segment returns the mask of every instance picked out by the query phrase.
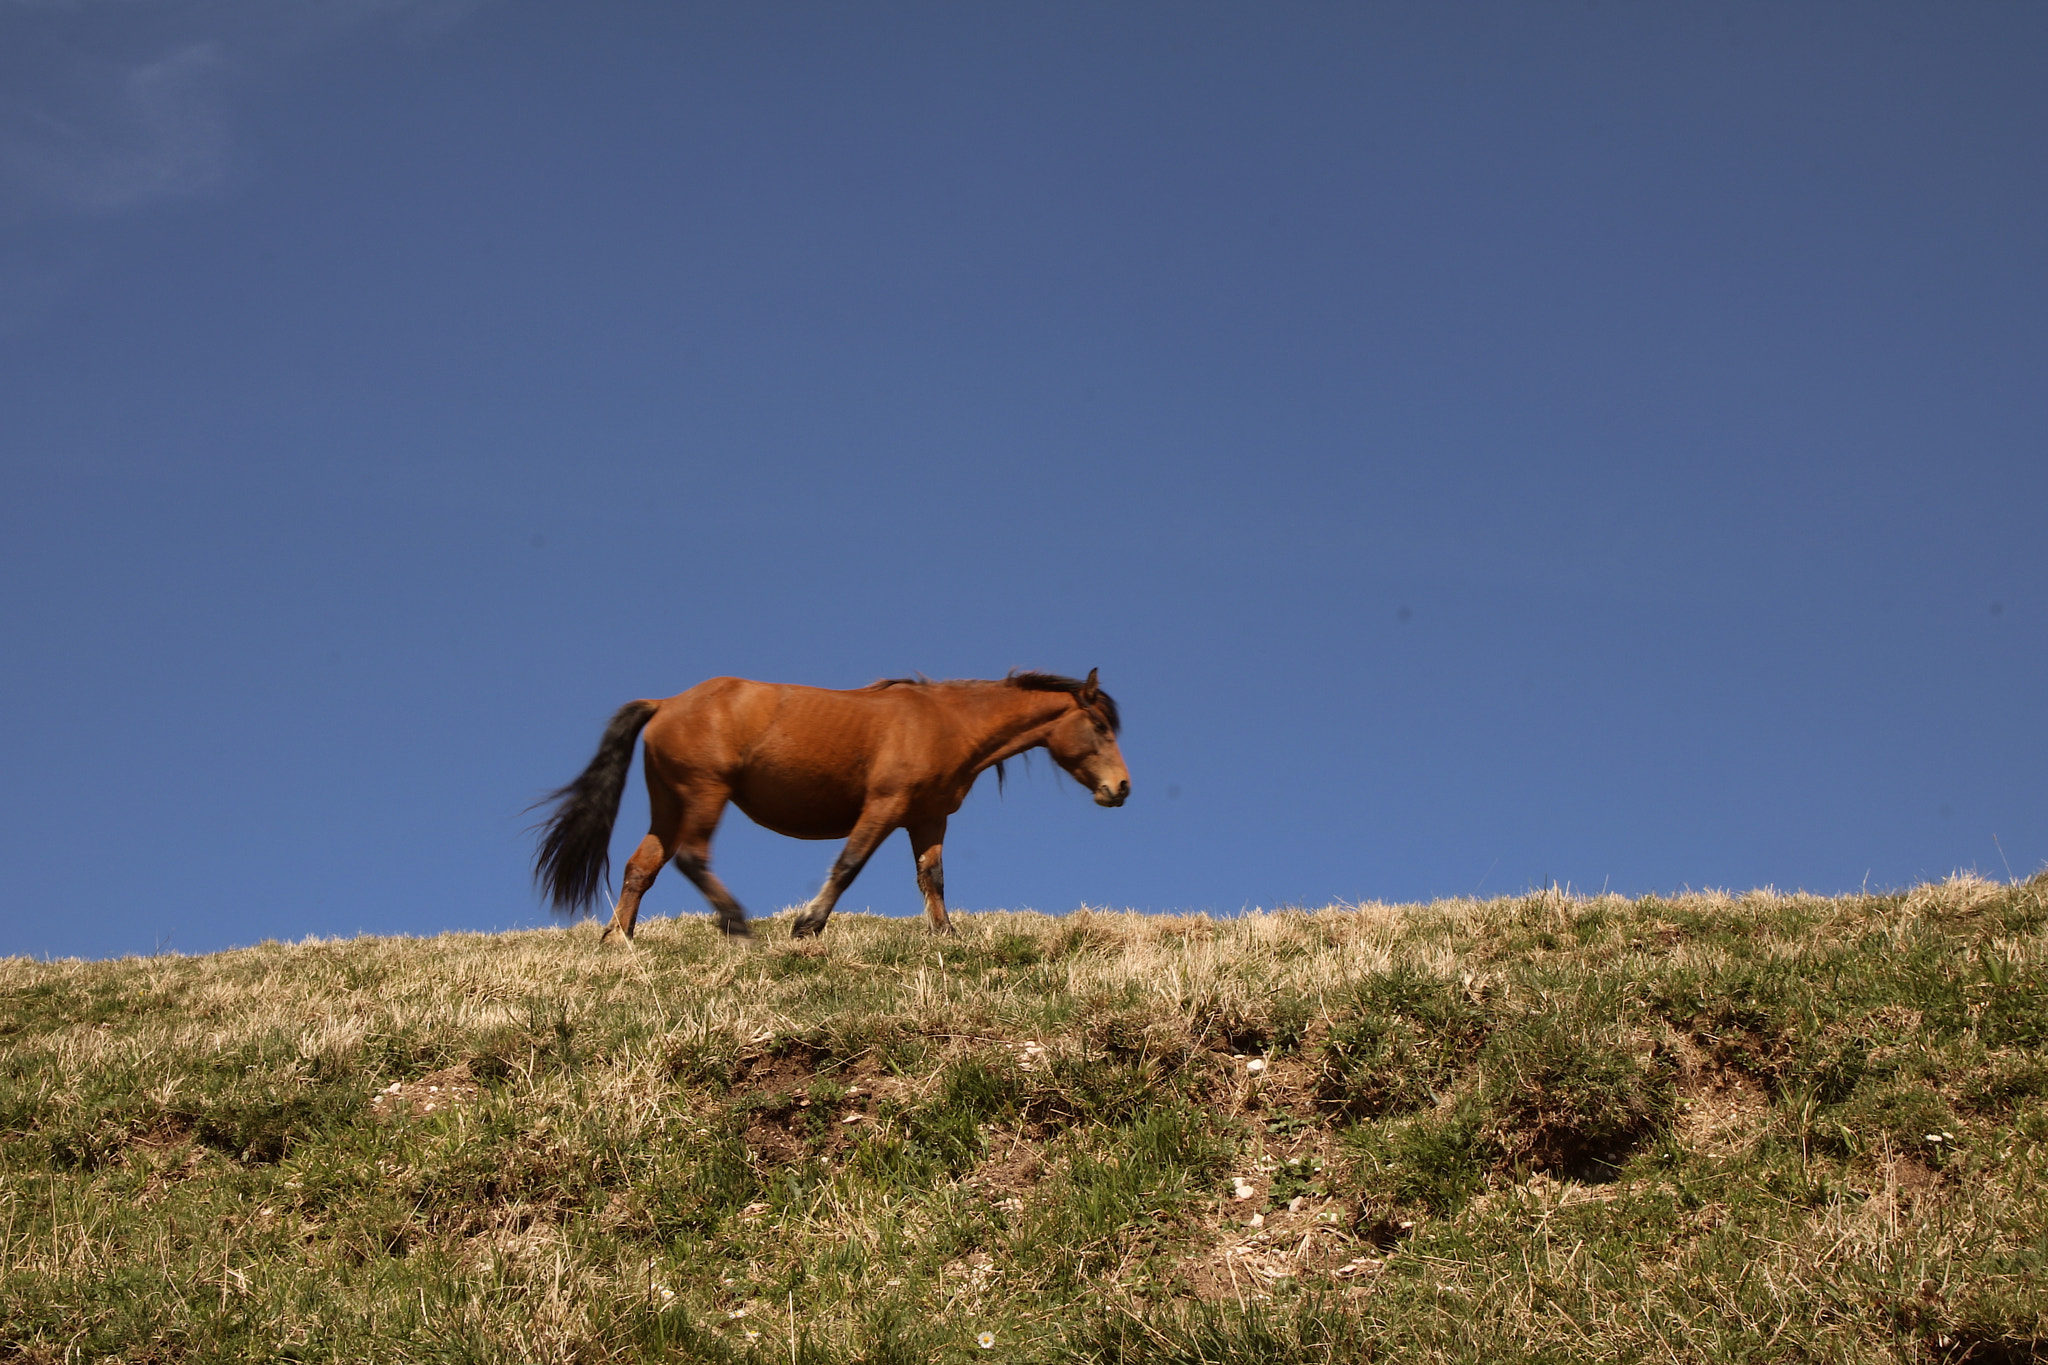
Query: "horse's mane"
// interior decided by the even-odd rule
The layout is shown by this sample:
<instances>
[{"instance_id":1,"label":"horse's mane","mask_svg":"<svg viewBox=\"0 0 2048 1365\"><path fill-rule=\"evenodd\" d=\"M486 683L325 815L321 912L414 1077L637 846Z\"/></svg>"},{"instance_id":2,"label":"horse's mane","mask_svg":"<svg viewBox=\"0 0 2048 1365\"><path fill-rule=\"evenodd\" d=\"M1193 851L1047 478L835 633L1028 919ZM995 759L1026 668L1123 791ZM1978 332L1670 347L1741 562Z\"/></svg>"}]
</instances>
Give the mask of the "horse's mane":
<instances>
[{"instance_id":1,"label":"horse's mane","mask_svg":"<svg viewBox=\"0 0 2048 1365\"><path fill-rule=\"evenodd\" d=\"M1077 694L1086 687L1085 681L1066 676L1028 670L1012 670L1001 682L1027 691L1055 691ZM1113 734L1120 733L1120 713L1117 704L1109 694L1097 686L1094 704Z\"/></svg>"},{"instance_id":2,"label":"horse's mane","mask_svg":"<svg viewBox=\"0 0 2048 1365\"><path fill-rule=\"evenodd\" d=\"M1033 670L1013 670L1003 678L994 680L971 679L935 680L920 674L909 677L880 679L862 690L878 690L900 686L922 687L943 686L1008 686L1028 691L1063 692L1077 696L1087 685L1084 680ZM1097 686L1094 704L1113 734L1120 733L1120 712L1115 699Z\"/></svg>"}]
</instances>

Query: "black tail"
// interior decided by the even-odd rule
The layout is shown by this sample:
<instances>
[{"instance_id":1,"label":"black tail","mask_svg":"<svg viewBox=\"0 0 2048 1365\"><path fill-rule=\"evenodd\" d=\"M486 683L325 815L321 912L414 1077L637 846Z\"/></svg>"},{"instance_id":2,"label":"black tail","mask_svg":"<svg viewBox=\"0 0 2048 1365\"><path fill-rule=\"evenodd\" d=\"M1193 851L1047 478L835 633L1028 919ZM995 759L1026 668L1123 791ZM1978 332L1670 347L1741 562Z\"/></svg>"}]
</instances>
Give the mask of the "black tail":
<instances>
[{"instance_id":1,"label":"black tail","mask_svg":"<svg viewBox=\"0 0 2048 1365\"><path fill-rule=\"evenodd\" d=\"M609 842L638 735L658 708L657 701L632 701L618 710L608 724L595 757L574 781L537 802L536 806L557 803L558 807L546 823L535 861L535 875L558 913L580 913L593 903L609 872Z\"/></svg>"}]
</instances>

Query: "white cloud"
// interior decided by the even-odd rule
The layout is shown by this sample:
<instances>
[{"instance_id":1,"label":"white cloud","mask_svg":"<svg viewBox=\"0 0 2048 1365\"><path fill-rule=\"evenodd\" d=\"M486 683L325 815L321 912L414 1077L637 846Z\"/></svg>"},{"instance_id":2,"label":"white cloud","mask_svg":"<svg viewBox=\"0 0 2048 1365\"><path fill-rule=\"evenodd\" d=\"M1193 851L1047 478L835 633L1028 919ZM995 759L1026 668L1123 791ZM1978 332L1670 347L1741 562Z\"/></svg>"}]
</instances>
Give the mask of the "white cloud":
<instances>
[{"instance_id":1,"label":"white cloud","mask_svg":"<svg viewBox=\"0 0 2048 1365\"><path fill-rule=\"evenodd\" d=\"M70 99L38 98L0 136L0 172L17 193L44 207L104 213L202 192L219 184L226 175L229 147L225 101L219 82L225 64L221 44L209 41L184 43L154 58L71 81Z\"/></svg>"},{"instance_id":2,"label":"white cloud","mask_svg":"<svg viewBox=\"0 0 2048 1365\"><path fill-rule=\"evenodd\" d=\"M242 86L274 78L310 54L373 20L389 22L399 43L429 44L466 20L489 0L123 0L0 0L0 24L11 30L0 42L0 203L33 217L118 213L217 190L234 166L233 99Z\"/></svg>"}]
</instances>

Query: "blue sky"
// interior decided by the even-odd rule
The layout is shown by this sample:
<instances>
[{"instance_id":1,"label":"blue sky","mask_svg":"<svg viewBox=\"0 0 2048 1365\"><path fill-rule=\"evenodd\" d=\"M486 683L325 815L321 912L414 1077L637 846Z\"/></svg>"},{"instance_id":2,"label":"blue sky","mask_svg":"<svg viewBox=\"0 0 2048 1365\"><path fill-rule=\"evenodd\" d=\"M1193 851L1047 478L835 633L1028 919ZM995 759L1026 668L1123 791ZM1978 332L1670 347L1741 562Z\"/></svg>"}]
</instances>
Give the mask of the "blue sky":
<instances>
[{"instance_id":1,"label":"blue sky","mask_svg":"<svg viewBox=\"0 0 2048 1365\"><path fill-rule=\"evenodd\" d=\"M948 837L948 891L957 907L1182 911L1513 892L1897 886L1963 869L2026 875L2048 863L2048 570L2040 528L2048 481L2048 13L2038 5L557 4L434 0L0 0L0 953L101 956L361 932L428 933L548 922L529 885L528 803L580 770L613 708L723 674L846 687L884 676L1099 670L1126 712L1132 803L1104 812L1048 764L973 795ZM716 865L756 915L808 898L835 847L778 839L728 814ZM917 912L902 835L878 853L842 908ZM647 913L703 910L671 871ZM636 776L617 833L620 862L645 819Z\"/></svg>"}]
</instances>

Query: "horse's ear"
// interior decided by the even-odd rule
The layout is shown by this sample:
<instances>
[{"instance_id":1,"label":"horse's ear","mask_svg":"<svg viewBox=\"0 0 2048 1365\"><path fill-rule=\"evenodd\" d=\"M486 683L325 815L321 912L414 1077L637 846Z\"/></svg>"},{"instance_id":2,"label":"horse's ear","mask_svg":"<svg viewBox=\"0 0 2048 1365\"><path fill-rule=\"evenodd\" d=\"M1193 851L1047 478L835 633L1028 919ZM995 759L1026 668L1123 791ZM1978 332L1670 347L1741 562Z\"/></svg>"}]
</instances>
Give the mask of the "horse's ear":
<instances>
[{"instance_id":1,"label":"horse's ear","mask_svg":"<svg viewBox=\"0 0 2048 1365\"><path fill-rule=\"evenodd\" d=\"M1078 694L1078 700L1085 706L1093 706L1098 698L1098 670L1092 667Z\"/></svg>"}]
</instances>

